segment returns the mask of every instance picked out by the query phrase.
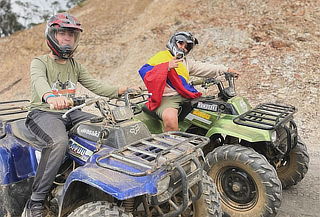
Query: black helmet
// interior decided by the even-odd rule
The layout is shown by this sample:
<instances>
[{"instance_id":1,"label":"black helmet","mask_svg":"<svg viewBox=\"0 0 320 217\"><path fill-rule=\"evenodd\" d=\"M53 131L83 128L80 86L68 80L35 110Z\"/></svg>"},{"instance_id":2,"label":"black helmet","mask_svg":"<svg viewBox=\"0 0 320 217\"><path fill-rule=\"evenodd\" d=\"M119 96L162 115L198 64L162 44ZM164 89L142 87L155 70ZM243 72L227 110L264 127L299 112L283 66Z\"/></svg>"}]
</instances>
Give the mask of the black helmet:
<instances>
[{"instance_id":1,"label":"black helmet","mask_svg":"<svg viewBox=\"0 0 320 217\"><path fill-rule=\"evenodd\" d=\"M180 52L180 54L183 53L183 55L187 55L192 49L194 45L198 44L198 40L189 32L178 32L171 36L166 46L170 51L173 56L177 56ZM187 43L186 49L189 50L186 52L182 50L177 47L177 43L180 43L178 42L183 42Z\"/></svg>"},{"instance_id":2,"label":"black helmet","mask_svg":"<svg viewBox=\"0 0 320 217\"><path fill-rule=\"evenodd\" d=\"M53 54L61 58L66 59L70 58L75 50L77 48L80 37L80 32L82 32L81 24L79 22L75 17L67 13L59 13L51 17L47 23L45 34L49 48L52 50ZM73 31L75 35L75 38L74 45L60 45L56 38L56 36L57 32L62 31L66 31L64 30Z\"/></svg>"}]
</instances>

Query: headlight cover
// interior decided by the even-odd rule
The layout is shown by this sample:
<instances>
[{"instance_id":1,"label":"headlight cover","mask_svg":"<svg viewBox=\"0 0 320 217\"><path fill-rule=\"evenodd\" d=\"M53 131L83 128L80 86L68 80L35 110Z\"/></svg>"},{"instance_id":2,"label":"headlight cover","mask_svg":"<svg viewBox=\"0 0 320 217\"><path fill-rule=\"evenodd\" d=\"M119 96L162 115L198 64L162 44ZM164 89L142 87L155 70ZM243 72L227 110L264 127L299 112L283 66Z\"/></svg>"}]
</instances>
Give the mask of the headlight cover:
<instances>
[{"instance_id":1,"label":"headlight cover","mask_svg":"<svg viewBox=\"0 0 320 217\"><path fill-rule=\"evenodd\" d=\"M272 143L276 143L277 139L277 135L276 131L273 131L271 134L271 141Z\"/></svg>"},{"instance_id":2,"label":"headlight cover","mask_svg":"<svg viewBox=\"0 0 320 217\"><path fill-rule=\"evenodd\" d=\"M170 176L166 176L160 180L157 184L157 195L159 195L165 192L169 188L170 180Z\"/></svg>"}]
</instances>

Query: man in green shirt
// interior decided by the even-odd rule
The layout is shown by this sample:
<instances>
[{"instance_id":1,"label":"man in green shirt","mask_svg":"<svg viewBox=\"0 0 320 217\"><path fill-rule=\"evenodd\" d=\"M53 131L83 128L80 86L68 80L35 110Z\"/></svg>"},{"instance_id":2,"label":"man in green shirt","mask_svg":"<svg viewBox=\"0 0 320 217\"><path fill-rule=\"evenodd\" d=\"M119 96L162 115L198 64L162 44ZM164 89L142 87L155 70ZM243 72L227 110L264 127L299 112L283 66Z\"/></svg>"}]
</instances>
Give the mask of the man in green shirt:
<instances>
[{"instance_id":1,"label":"man in green shirt","mask_svg":"<svg viewBox=\"0 0 320 217\"><path fill-rule=\"evenodd\" d=\"M32 188L32 194L30 199L26 204L22 217L43 217L44 201L48 194L53 183L59 168L63 161L68 145L68 135L67 131L73 126L81 121L90 119L94 115L77 110L69 114L65 120L62 115L70 105L68 98L75 96L76 86L78 82L94 93L99 95L113 98L124 93L128 89L125 87L116 87L107 85L93 78L82 65L75 61L72 57L74 52L77 47L82 29L81 25L75 17L66 13L59 13L49 19L45 33L47 43L52 52L49 54L38 57L32 60L30 69L31 75L31 86L32 92L31 107L31 111L28 115L26 125L31 132L35 134L37 138L47 144L42 150L40 160Z\"/></svg>"}]
</instances>

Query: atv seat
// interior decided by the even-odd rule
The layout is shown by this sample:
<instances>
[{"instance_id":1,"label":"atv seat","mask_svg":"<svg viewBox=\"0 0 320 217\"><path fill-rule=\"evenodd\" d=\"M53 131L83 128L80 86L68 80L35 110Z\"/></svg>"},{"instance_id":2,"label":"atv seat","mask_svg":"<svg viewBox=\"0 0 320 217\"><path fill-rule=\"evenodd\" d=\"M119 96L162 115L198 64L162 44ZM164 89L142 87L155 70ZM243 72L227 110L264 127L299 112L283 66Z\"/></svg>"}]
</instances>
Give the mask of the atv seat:
<instances>
[{"instance_id":1,"label":"atv seat","mask_svg":"<svg viewBox=\"0 0 320 217\"><path fill-rule=\"evenodd\" d=\"M43 142L40 142L33 133L31 133L25 124L25 119L19 119L21 120L17 120L10 123L12 131L12 134L16 137L26 142L30 145L39 150L40 150L48 145L47 144Z\"/></svg>"},{"instance_id":2,"label":"atv seat","mask_svg":"<svg viewBox=\"0 0 320 217\"><path fill-rule=\"evenodd\" d=\"M193 100L188 100L181 103L179 108L178 111L178 120L181 121L191 112L194 106L197 101ZM145 105L142 107L142 111L146 112L148 114L157 119L162 120L156 113L157 112L149 110L145 103Z\"/></svg>"}]
</instances>

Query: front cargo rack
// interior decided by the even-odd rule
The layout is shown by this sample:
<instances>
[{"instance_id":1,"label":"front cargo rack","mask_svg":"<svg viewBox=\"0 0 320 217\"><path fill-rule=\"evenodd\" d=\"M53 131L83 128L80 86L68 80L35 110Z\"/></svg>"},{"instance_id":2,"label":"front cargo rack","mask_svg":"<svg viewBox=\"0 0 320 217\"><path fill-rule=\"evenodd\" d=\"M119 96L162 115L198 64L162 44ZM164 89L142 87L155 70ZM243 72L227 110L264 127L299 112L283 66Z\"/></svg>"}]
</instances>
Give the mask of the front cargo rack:
<instances>
[{"instance_id":1,"label":"front cargo rack","mask_svg":"<svg viewBox=\"0 0 320 217\"><path fill-rule=\"evenodd\" d=\"M167 167L182 160L182 161L191 160L196 155L190 155L198 149L202 154L201 148L209 143L209 138L192 134L181 132L173 131L155 135L151 137L145 138L126 146L122 149L116 150L104 156L97 158L96 162L98 166L133 176L144 176L152 173L160 168ZM104 162L109 160L115 160L136 169L133 170L123 169Z\"/></svg>"},{"instance_id":2,"label":"front cargo rack","mask_svg":"<svg viewBox=\"0 0 320 217\"><path fill-rule=\"evenodd\" d=\"M234 119L234 123L245 126L252 127L265 130L270 130L274 129L279 126L279 125L288 121L293 115L296 111L295 107L291 106L268 103L264 103L266 104L261 104L259 105L255 108L245 113L240 115Z\"/></svg>"}]
</instances>

